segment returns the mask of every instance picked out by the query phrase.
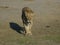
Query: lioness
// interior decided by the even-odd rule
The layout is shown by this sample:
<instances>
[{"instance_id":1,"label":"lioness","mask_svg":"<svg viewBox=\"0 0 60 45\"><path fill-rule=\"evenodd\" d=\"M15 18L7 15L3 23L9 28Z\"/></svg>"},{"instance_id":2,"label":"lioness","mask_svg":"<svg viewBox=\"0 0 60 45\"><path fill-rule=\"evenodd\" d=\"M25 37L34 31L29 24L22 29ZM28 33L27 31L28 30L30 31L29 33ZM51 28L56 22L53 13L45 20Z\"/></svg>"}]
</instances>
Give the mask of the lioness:
<instances>
[{"instance_id":1,"label":"lioness","mask_svg":"<svg viewBox=\"0 0 60 45\"><path fill-rule=\"evenodd\" d=\"M23 24L25 31L25 35L30 34L28 35L32 35L31 29L33 22L33 18L34 12L28 7L24 7L22 10L22 18Z\"/></svg>"}]
</instances>

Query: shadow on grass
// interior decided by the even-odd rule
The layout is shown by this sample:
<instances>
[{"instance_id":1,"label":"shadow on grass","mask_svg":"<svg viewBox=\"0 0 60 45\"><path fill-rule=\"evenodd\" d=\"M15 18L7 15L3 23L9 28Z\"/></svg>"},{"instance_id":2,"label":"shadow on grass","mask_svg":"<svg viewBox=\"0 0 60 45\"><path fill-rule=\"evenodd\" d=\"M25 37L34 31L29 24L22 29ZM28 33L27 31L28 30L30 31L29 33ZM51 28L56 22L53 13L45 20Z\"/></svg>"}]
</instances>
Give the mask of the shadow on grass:
<instances>
[{"instance_id":1,"label":"shadow on grass","mask_svg":"<svg viewBox=\"0 0 60 45\"><path fill-rule=\"evenodd\" d=\"M8 23L10 24L10 28L21 34L24 34L24 30L25 32L24 27L22 27L16 23L12 22Z\"/></svg>"}]
</instances>

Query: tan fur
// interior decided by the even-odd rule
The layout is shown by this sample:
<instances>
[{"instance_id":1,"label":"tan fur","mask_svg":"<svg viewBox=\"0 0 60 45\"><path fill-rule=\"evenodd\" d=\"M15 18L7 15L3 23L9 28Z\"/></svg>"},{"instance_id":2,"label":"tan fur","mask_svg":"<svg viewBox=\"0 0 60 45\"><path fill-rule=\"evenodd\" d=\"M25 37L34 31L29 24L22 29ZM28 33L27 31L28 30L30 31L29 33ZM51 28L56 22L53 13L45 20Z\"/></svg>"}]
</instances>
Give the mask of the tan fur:
<instances>
[{"instance_id":1,"label":"tan fur","mask_svg":"<svg viewBox=\"0 0 60 45\"><path fill-rule=\"evenodd\" d=\"M28 7L24 7L22 10L22 17L23 25L25 29L25 35L30 34L28 35L32 35L31 30L31 28L33 24L33 18L34 12Z\"/></svg>"}]
</instances>

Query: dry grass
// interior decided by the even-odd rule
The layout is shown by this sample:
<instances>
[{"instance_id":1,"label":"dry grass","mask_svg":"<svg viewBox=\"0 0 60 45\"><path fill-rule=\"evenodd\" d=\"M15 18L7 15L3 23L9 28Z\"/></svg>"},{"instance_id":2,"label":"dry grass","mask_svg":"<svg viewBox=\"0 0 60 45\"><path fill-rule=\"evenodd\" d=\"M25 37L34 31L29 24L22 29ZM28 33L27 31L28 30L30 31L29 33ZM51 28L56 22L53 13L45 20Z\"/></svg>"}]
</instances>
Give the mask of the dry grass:
<instances>
[{"instance_id":1,"label":"dry grass","mask_svg":"<svg viewBox=\"0 0 60 45\"><path fill-rule=\"evenodd\" d=\"M33 2L31 3L27 2L29 3L24 2L26 3L23 2L23 5L21 1L21 3L19 2L20 0L19 1L17 0L17 2L16 0L13 1L14 0L11 0L12 2L10 3L11 2L7 3L12 5L9 5L12 7L13 6L15 5L15 6L15 8L14 8L2 7L0 9L0 45L60 45L60 10L59 6L60 8L59 4L60 5L59 1L56 0L52 1L54 0L49 0L49 4L48 5L47 0L41 1L43 0L39 1L41 0L37 0L37 2L33 3ZM21 29L18 27L23 27L21 17L21 12L20 12L22 7L24 7L25 6L31 6L31 8L35 11L37 15L35 15L34 20L34 24L32 28L32 31L33 35L31 36L25 36L17 32L19 31L16 31ZM16 23L18 25L13 25L13 28L10 27L10 22ZM15 3L15 2L14 2L15 1L16 1L16 4L17 4L16 6ZM18 4L19 4L21 6L19 7ZM19 8L17 8L16 9L17 5ZM14 5L11 4L13 4L14 3Z\"/></svg>"}]
</instances>

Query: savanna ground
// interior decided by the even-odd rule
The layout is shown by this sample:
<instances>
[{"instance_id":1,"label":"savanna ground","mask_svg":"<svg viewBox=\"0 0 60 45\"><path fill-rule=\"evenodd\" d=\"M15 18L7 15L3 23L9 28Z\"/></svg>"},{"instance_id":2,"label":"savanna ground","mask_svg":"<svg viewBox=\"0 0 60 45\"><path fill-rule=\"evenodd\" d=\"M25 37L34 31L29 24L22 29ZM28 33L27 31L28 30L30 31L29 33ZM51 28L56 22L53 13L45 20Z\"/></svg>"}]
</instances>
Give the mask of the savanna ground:
<instances>
[{"instance_id":1,"label":"savanna ground","mask_svg":"<svg viewBox=\"0 0 60 45\"><path fill-rule=\"evenodd\" d=\"M0 45L60 45L60 0L30 0L32 1L24 0L0 0ZM19 32L21 29L22 26L23 28L21 17L21 11L23 7L27 7L25 6L32 8L32 9L35 13L36 15L34 17L34 24L32 28L32 31L33 35L31 36L25 36L19 33Z\"/></svg>"}]
</instances>

